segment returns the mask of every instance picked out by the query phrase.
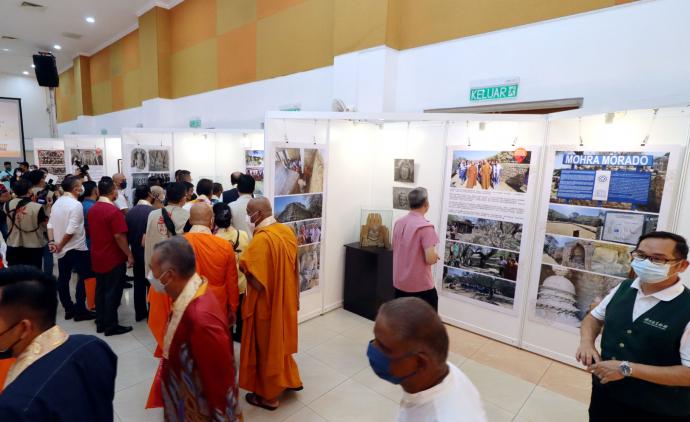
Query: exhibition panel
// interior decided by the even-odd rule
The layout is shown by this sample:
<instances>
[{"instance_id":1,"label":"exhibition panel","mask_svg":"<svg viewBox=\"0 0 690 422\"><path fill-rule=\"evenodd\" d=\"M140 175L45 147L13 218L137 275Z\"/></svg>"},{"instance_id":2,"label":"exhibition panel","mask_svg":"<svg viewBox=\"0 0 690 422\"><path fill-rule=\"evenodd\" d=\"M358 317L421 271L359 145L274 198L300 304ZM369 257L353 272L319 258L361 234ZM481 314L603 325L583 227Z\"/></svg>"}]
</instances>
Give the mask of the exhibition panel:
<instances>
[{"instance_id":1,"label":"exhibition panel","mask_svg":"<svg viewBox=\"0 0 690 422\"><path fill-rule=\"evenodd\" d=\"M48 172L47 181L53 179L53 183L60 183L66 174L65 157L65 145L64 140L60 139L46 138L33 138L34 158L34 163L40 168L45 168Z\"/></svg>"},{"instance_id":2,"label":"exhibition panel","mask_svg":"<svg viewBox=\"0 0 690 422\"><path fill-rule=\"evenodd\" d=\"M67 174L73 174L78 165L89 165L89 174L94 181L98 181L103 175L111 176L119 171L119 161L122 157L121 139L112 137L81 135L67 135L64 137L65 151L64 157Z\"/></svg>"},{"instance_id":3,"label":"exhibition panel","mask_svg":"<svg viewBox=\"0 0 690 422\"><path fill-rule=\"evenodd\" d=\"M174 181L174 157L173 150L172 133L158 132L123 130L122 135L122 143L123 159L121 170L129 182L129 197L134 199L134 190L137 186L148 184L149 177L153 175L161 177L164 182Z\"/></svg>"},{"instance_id":4,"label":"exhibition panel","mask_svg":"<svg viewBox=\"0 0 690 422\"><path fill-rule=\"evenodd\" d=\"M0 97L0 157L4 157L23 158L24 148L24 140L22 114L22 108L21 99L17 98L10 98Z\"/></svg>"}]
</instances>

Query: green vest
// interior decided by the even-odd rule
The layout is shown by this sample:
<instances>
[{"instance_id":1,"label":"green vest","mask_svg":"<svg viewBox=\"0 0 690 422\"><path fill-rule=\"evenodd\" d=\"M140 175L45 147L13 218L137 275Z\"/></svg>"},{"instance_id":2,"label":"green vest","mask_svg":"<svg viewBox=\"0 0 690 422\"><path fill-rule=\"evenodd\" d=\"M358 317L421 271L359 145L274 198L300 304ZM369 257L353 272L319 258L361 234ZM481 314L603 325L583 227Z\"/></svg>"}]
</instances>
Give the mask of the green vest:
<instances>
[{"instance_id":1,"label":"green vest","mask_svg":"<svg viewBox=\"0 0 690 422\"><path fill-rule=\"evenodd\" d=\"M633 322L632 313L638 290L630 287L633 280L628 280L622 283L607 307L601 344L603 360L616 360L655 366L668 366L681 365L680 344L686 326L690 320L690 292L687 288L673 300L660 302ZM690 416L690 387L669 387L633 378L629 378L601 385L597 377L593 376L595 388L607 390L609 396L632 407L663 415L676 416Z\"/></svg>"}]
</instances>

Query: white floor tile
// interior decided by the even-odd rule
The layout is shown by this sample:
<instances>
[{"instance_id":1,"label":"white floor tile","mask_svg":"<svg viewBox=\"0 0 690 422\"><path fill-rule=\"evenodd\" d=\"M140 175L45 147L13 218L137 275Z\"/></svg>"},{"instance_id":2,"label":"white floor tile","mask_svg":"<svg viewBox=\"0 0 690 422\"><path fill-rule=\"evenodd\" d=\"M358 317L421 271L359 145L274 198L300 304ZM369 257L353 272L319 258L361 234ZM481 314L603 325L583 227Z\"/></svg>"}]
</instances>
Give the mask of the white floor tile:
<instances>
[{"instance_id":1,"label":"white floor tile","mask_svg":"<svg viewBox=\"0 0 690 422\"><path fill-rule=\"evenodd\" d=\"M298 340L298 350L301 352L307 351L329 340L338 335L337 333L326 328L319 324L315 318L299 325Z\"/></svg>"},{"instance_id":2,"label":"white floor tile","mask_svg":"<svg viewBox=\"0 0 690 422\"><path fill-rule=\"evenodd\" d=\"M514 419L515 415L497 406L492 403L486 401L483 403L487 418L488 422L509 422Z\"/></svg>"},{"instance_id":3,"label":"white floor tile","mask_svg":"<svg viewBox=\"0 0 690 422\"><path fill-rule=\"evenodd\" d=\"M352 379L369 388L397 403L399 403L403 394L403 390L399 385L395 385L383 380L376 375L369 366L367 366L354 376L353 375Z\"/></svg>"},{"instance_id":4,"label":"white floor tile","mask_svg":"<svg viewBox=\"0 0 690 422\"><path fill-rule=\"evenodd\" d=\"M366 355L366 342L357 341L343 336L337 336L332 339L306 352L310 355L346 376L351 377L369 364Z\"/></svg>"},{"instance_id":5,"label":"white floor tile","mask_svg":"<svg viewBox=\"0 0 690 422\"><path fill-rule=\"evenodd\" d=\"M322 316L310 320L329 330L339 333L343 332L354 326L358 323L365 323L367 320L357 315L344 310L341 308L327 313Z\"/></svg>"},{"instance_id":6,"label":"white floor tile","mask_svg":"<svg viewBox=\"0 0 690 422\"><path fill-rule=\"evenodd\" d=\"M240 388L240 395L239 399L245 422L274 422L281 421L295 414L304 408L304 404L299 401L294 393L290 392L284 393L280 400L280 407L274 411L270 411L251 405L246 401L245 396L248 393L244 390Z\"/></svg>"},{"instance_id":7,"label":"white floor tile","mask_svg":"<svg viewBox=\"0 0 690 422\"><path fill-rule=\"evenodd\" d=\"M502 408L511 413L517 413L526 401L534 389L535 385L526 381L490 367L481 364L469 359L463 365L461 369L473 383L478 390L484 402L489 402Z\"/></svg>"},{"instance_id":8,"label":"white floor tile","mask_svg":"<svg viewBox=\"0 0 690 422\"><path fill-rule=\"evenodd\" d=\"M294 393L299 401L305 404L308 404L334 388L341 383L346 381L347 377L309 355L305 353L293 355L298 366L304 389Z\"/></svg>"},{"instance_id":9,"label":"white floor tile","mask_svg":"<svg viewBox=\"0 0 690 422\"><path fill-rule=\"evenodd\" d=\"M541 387L537 386L534 392L525 403L518 415L518 419L528 420L534 422L549 422L553 421L566 422L576 422L588 420L588 406L578 401L566 397Z\"/></svg>"},{"instance_id":10,"label":"white floor tile","mask_svg":"<svg viewBox=\"0 0 690 422\"><path fill-rule=\"evenodd\" d=\"M326 420L309 408L305 407L300 411L284 420L283 422L327 422ZM252 422L248 421L245 419L246 422Z\"/></svg>"},{"instance_id":11,"label":"white floor tile","mask_svg":"<svg viewBox=\"0 0 690 422\"><path fill-rule=\"evenodd\" d=\"M158 422L163 420L163 412L162 408L154 409L144 409L147 400L151 384L150 380L146 380L115 393L114 407L117 414L122 422Z\"/></svg>"},{"instance_id":12,"label":"white floor tile","mask_svg":"<svg viewBox=\"0 0 690 422\"><path fill-rule=\"evenodd\" d=\"M159 359L153 357L149 350L143 347L124 353L118 354L118 365L116 383L116 391L120 391L129 387L140 383L146 381L150 383L154 376L159 363Z\"/></svg>"},{"instance_id":13,"label":"white floor tile","mask_svg":"<svg viewBox=\"0 0 690 422\"><path fill-rule=\"evenodd\" d=\"M348 380L326 394L309 405L310 408L330 422L373 422L394 421L399 407L396 403L353 380Z\"/></svg>"}]
</instances>

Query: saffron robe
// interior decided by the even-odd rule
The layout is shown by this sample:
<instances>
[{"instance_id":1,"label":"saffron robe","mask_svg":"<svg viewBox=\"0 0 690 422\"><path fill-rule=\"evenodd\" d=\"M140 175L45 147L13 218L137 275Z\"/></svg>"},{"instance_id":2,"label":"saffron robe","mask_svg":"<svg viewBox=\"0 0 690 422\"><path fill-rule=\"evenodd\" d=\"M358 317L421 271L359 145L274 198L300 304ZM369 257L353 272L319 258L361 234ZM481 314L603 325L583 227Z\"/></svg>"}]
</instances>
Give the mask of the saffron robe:
<instances>
[{"instance_id":1,"label":"saffron robe","mask_svg":"<svg viewBox=\"0 0 690 422\"><path fill-rule=\"evenodd\" d=\"M477 168L474 164L468 166L467 173L467 180L466 187L470 189L474 188L477 182L477 177L478 173Z\"/></svg>"},{"instance_id":2,"label":"saffron robe","mask_svg":"<svg viewBox=\"0 0 690 422\"><path fill-rule=\"evenodd\" d=\"M486 163L481 167L481 183L482 189L489 189L491 186L491 181L493 170L490 164Z\"/></svg>"},{"instance_id":3,"label":"saffron robe","mask_svg":"<svg viewBox=\"0 0 690 422\"><path fill-rule=\"evenodd\" d=\"M244 252L240 260L240 267L250 279L249 273L264 289L259 291L249 283L242 309L243 326L240 362L240 386L266 399L275 399L287 388L300 388L302 384L297 366L291 354L297 353L298 343L297 316L299 291L296 270L297 240L295 234L288 226L278 223L274 223L265 226L259 225L248 247Z\"/></svg>"}]
</instances>

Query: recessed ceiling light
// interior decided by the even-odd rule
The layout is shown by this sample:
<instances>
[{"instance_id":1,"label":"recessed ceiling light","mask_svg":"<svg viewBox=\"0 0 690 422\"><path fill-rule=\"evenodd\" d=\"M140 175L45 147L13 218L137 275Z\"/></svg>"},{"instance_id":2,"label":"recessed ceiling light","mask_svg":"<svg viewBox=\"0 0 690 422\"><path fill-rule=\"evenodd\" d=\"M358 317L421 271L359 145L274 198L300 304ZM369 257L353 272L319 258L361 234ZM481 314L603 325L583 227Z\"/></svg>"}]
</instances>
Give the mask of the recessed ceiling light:
<instances>
[{"instance_id":1,"label":"recessed ceiling light","mask_svg":"<svg viewBox=\"0 0 690 422\"><path fill-rule=\"evenodd\" d=\"M22 74L25 75L29 75L29 72L27 71L23 71Z\"/></svg>"},{"instance_id":2,"label":"recessed ceiling light","mask_svg":"<svg viewBox=\"0 0 690 422\"><path fill-rule=\"evenodd\" d=\"M11 51L7 48L2 48L2 51L7 52Z\"/></svg>"},{"instance_id":3,"label":"recessed ceiling light","mask_svg":"<svg viewBox=\"0 0 690 422\"><path fill-rule=\"evenodd\" d=\"M86 22L91 23L95 23L95 18L94 18L90 16L89 16L85 18Z\"/></svg>"},{"instance_id":4,"label":"recessed ceiling light","mask_svg":"<svg viewBox=\"0 0 690 422\"><path fill-rule=\"evenodd\" d=\"M36 67L35 64L31 64L31 67L34 68Z\"/></svg>"},{"instance_id":5,"label":"recessed ceiling light","mask_svg":"<svg viewBox=\"0 0 690 422\"><path fill-rule=\"evenodd\" d=\"M57 50L61 50L63 48L59 45L57 44L52 47Z\"/></svg>"}]
</instances>

